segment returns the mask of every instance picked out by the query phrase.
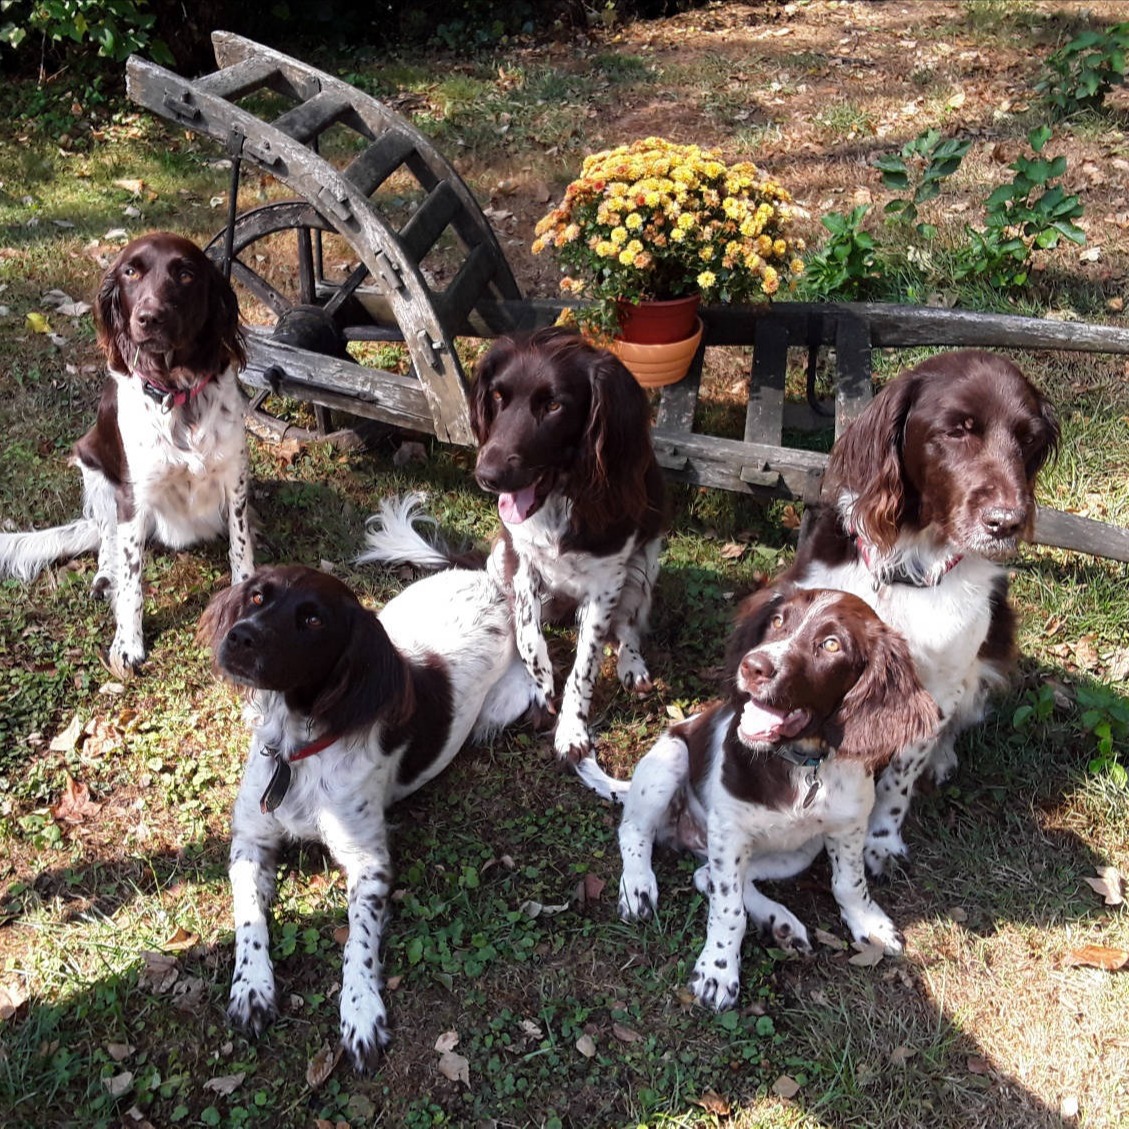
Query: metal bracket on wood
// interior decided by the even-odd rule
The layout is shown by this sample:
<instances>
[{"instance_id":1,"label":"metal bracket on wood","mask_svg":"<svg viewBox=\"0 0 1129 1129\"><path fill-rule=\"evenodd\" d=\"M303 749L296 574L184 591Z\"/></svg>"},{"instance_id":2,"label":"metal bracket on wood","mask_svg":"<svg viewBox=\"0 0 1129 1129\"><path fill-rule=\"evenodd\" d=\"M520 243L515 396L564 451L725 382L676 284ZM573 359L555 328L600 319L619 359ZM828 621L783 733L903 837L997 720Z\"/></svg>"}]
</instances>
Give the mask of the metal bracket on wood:
<instances>
[{"instance_id":1,"label":"metal bracket on wood","mask_svg":"<svg viewBox=\"0 0 1129 1129\"><path fill-rule=\"evenodd\" d=\"M762 488L776 489L781 483L781 477L779 472L766 469L747 466L742 466L739 471L738 476L741 481L751 486Z\"/></svg>"},{"instance_id":2,"label":"metal bracket on wood","mask_svg":"<svg viewBox=\"0 0 1129 1129\"><path fill-rule=\"evenodd\" d=\"M163 104L168 116L174 120L189 123L197 122L202 116L200 109L192 104L192 97L190 93L182 90L178 93L167 91L163 99Z\"/></svg>"},{"instance_id":3,"label":"metal bracket on wood","mask_svg":"<svg viewBox=\"0 0 1129 1129\"><path fill-rule=\"evenodd\" d=\"M383 282L386 289L395 292L401 292L404 288L404 282L400 273L395 264L383 251L378 249L375 253L375 257L377 264L377 277Z\"/></svg>"},{"instance_id":4,"label":"metal bracket on wood","mask_svg":"<svg viewBox=\"0 0 1129 1129\"><path fill-rule=\"evenodd\" d=\"M353 217L353 210L348 196L323 186L317 194L316 205L321 211L343 222L349 222Z\"/></svg>"},{"instance_id":5,"label":"metal bracket on wood","mask_svg":"<svg viewBox=\"0 0 1129 1129\"><path fill-rule=\"evenodd\" d=\"M421 329L416 332L416 337L421 346L420 354L432 370L439 373L440 369L438 358L443 348L442 342L436 342L426 329Z\"/></svg>"}]
</instances>

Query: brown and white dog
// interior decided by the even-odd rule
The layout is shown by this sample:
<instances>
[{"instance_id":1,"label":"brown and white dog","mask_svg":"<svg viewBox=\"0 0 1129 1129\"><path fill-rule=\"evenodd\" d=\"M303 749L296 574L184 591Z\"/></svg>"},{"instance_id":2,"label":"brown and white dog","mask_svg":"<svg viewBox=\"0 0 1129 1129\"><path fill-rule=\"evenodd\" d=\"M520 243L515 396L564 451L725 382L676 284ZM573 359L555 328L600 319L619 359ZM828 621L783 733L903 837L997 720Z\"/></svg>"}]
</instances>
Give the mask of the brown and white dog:
<instances>
[{"instance_id":1,"label":"brown and white dog","mask_svg":"<svg viewBox=\"0 0 1129 1129\"><path fill-rule=\"evenodd\" d=\"M719 1011L732 1006L738 997L740 952L748 914L773 945L802 952L811 951L806 928L791 911L759 892L757 879L786 879L804 870L825 847L831 862L833 891L851 936L883 945L890 954L902 951L902 939L894 924L869 896L862 855L874 792L874 775L905 745L926 739L937 726L937 709L918 681L905 642L856 597L836 591L803 590L781 583L749 598L740 608L726 658L726 698L667 731L638 764L629 783L606 778L592 785L625 797L619 836L623 867L619 896L619 914L626 920L651 918L659 903L651 853L656 842L692 850L707 861L694 880L709 897L707 938L689 984L697 1000ZM581 773L600 771L589 762Z\"/></svg>"},{"instance_id":2,"label":"brown and white dog","mask_svg":"<svg viewBox=\"0 0 1129 1129\"><path fill-rule=\"evenodd\" d=\"M555 676L541 625L575 613L578 630L576 658L564 687L554 738L555 752L575 763L591 752L590 705L604 645L615 641L619 682L629 691L647 692L653 683L639 648L647 626L665 522L663 478L652 449L647 395L616 357L568 330L553 327L524 338L500 338L478 364L471 399L471 420L479 445L475 475L481 487L497 495L502 529L488 565L513 596L517 648L539 688L541 710L555 713ZM443 550L422 543L405 527L390 528L386 509L361 560L443 567L450 560Z\"/></svg>"},{"instance_id":3,"label":"brown and white dog","mask_svg":"<svg viewBox=\"0 0 1129 1129\"><path fill-rule=\"evenodd\" d=\"M228 1012L235 1025L258 1036L278 1013L278 999L269 951L268 910L274 895L277 854L287 839L322 841L347 875L349 936L344 951L339 1025L344 1049L357 1071L373 1070L390 1038L381 993L381 943L393 872L387 837L386 808L441 773L471 736L483 736L516 720L528 709L536 689L514 650L508 600L484 571L449 570L411 584L376 615L365 608L346 585L327 574L299 566L260 567L248 580L216 595L201 620L200 636L212 646L219 672L250 691L248 716L253 732L242 783L235 804L229 869L235 918L235 963Z\"/></svg>"},{"instance_id":4,"label":"brown and white dog","mask_svg":"<svg viewBox=\"0 0 1129 1129\"><path fill-rule=\"evenodd\" d=\"M989 694L1006 683L1016 662L1015 617L1008 601L1005 563L1031 533L1036 510L1034 488L1038 473L1056 448L1060 432L1051 405L1010 360L987 352L972 350L940 354L902 374L885 387L834 445L823 490L828 501L785 576L803 587L844 589L860 597L905 638L923 684L939 706L944 724L937 734L902 751L879 780L866 853L868 868L877 875L890 859L907 853L900 833L914 783L927 764L940 781L956 766L954 743L961 731L982 718Z\"/></svg>"},{"instance_id":5,"label":"brown and white dog","mask_svg":"<svg viewBox=\"0 0 1129 1129\"><path fill-rule=\"evenodd\" d=\"M92 591L113 601L115 631L108 658L113 673L126 678L144 659L142 574L144 546L151 537L174 549L217 536L226 527L230 541L229 557L233 582L243 580L253 569L253 547L248 508L248 466L243 426L244 400L235 378L246 362L237 299L229 283L194 243L170 232L154 232L128 243L102 277L94 308L98 341L109 367L94 425L74 446L74 459L83 475L83 517L66 525L44 530L0 535L0 573L32 580L47 563L98 550L98 568Z\"/></svg>"}]
</instances>

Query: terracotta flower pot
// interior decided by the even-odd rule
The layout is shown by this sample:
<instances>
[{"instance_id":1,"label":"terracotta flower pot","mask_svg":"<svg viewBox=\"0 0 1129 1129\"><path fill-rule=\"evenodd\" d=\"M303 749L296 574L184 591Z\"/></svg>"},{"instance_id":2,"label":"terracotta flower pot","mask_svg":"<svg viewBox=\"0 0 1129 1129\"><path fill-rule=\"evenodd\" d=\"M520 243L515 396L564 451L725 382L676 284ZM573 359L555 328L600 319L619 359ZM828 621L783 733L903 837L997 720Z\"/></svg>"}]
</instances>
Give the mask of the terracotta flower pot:
<instances>
[{"instance_id":1,"label":"terracotta flower pot","mask_svg":"<svg viewBox=\"0 0 1129 1129\"><path fill-rule=\"evenodd\" d=\"M698 349L703 333L703 325L700 319L695 318L695 331L680 341L654 344L634 342L617 338L610 343L609 348L632 374L640 385L647 388L656 388L675 383L685 376Z\"/></svg>"},{"instance_id":2,"label":"terracotta flower pot","mask_svg":"<svg viewBox=\"0 0 1129 1129\"><path fill-rule=\"evenodd\" d=\"M700 294L692 294L680 298L658 301L647 300L636 303L621 300L617 301L617 310L620 326L619 336L623 341L645 344L657 344L683 341L694 333L700 301Z\"/></svg>"}]
</instances>

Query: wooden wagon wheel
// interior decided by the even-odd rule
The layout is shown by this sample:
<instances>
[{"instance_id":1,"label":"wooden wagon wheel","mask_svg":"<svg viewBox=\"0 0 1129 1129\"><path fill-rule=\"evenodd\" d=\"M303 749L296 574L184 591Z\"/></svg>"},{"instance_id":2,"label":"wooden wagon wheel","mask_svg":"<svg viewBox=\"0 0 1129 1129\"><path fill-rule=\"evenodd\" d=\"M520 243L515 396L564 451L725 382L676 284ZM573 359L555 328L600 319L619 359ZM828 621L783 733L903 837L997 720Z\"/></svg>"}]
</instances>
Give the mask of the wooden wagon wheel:
<instances>
[{"instance_id":1,"label":"wooden wagon wheel","mask_svg":"<svg viewBox=\"0 0 1129 1129\"><path fill-rule=\"evenodd\" d=\"M127 85L132 99L195 131L208 134L227 147L237 172L247 159L290 187L317 214L303 228L335 231L350 244L367 271L372 289L385 299L399 328L430 411L432 431L443 441L472 444L465 380L453 343L455 336L466 333L490 336L499 329L496 303L520 298L520 292L494 233L466 184L426 137L386 106L341 81L278 52L229 33L216 32L213 39L219 70L192 81L135 57L127 65ZM401 224L393 220L375 194L396 174L410 178L423 194L422 202ZM362 144L347 166L339 170L319 153L321 136L342 127ZM449 234L463 255L457 270L442 284L422 263ZM236 105L259 93L282 98L286 107L267 121L258 116L262 101ZM281 212L271 212L265 221L280 222ZM347 280L355 292L361 278ZM279 300L263 286L264 297Z\"/></svg>"}]
</instances>

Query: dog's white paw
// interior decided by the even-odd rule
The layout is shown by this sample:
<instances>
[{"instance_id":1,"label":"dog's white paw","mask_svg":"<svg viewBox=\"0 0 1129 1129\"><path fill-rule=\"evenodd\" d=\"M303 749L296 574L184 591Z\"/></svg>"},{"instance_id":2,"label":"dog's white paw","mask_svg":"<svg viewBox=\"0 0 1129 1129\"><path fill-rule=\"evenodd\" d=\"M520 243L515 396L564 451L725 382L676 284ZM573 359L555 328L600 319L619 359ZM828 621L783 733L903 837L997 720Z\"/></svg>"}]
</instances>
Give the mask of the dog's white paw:
<instances>
[{"instance_id":1,"label":"dog's white paw","mask_svg":"<svg viewBox=\"0 0 1129 1129\"><path fill-rule=\"evenodd\" d=\"M727 1010L735 1005L739 994L739 964L722 957L710 960L704 952L697 962L689 983L689 988L699 1003L716 1011Z\"/></svg>"},{"instance_id":2,"label":"dog's white paw","mask_svg":"<svg viewBox=\"0 0 1129 1129\"><path fill-rule=\"evenodd\" d=\"M650 692L653 688L653 683L647 667L639 652L632 647L622 647L619 652L617 660L617 675L621 684L628 692L642 695Z\"/></svg>"},{"instance_id":3,"label":"dog's white paw","mask_svg":"<svg viewBox=\"0 0 1129 1129\"><path fill-rule=\"evenodd\" d=\"M886 877L892 859L908 857L908 849L897 828L887 823L881 823L870 829L864 850L864 859L867 872L876 877Z\"/></svg>"},{"instance_id":4,"label":"dog's white paw","mask_svg":"<svg viewBox=\"0 0 1129 1129\"><path fill-rule=\"evenodd\" d=\"M904 952L904 937L882 910L873 905L863 913L849 915L843 912L843 917L855 940L861 942L882 945L887 956L898 956Z\"/></svg>"},{"instance_id":5,"label":"dog's white paw","mask_svg":"<svg viewBox=\"0 0 1129 1129\"><path fill-rule=\"evenodd\" d=\"M274 976L269 967L263 969L250 964L242 968L237 968L232 980L227 1013L232 1024L249 1035L257 1037L277 1018L278 1012Z\"/></svg>"},{"instance_id":6,"label":"dog's white paw","mask_svg":"<svg viewBox=\"0 0 1129 1129\"><path fill-rule=\"evenodd\" d=\"M107 663L113 674L123 681L132 677L145 659L145 649L142 639L115 635L108 652Z\"/></svg>"},{"instance_id":7,"label":"dog's white paw","mask_svg":"<svg viewBox=\"0 0 1129 1129\"><path fill-rule=\"evenodd\" d=\"M342 989L340 1017L341 1042L345 1052L357 1074L370 1074L375 1072L384 1051L391 1041L386 1012L376 981L368 979Z\"/></svg>"},{"instance_id":8,"label":"dog's white paw","mask_svg":"<svg viewBox=\"0 0 1129 1129\"><path fill-rule=\"evenodd\" d=\"M758 922L766 938L776 947L786 951L807 955L813 951L806 928L798 918L782 906L771 913L767 920Z\"/></svg>"},{"instance_id":9,"label":"dog's white paw","mask_svg":"<svg viewBox=\"0 0 1129 1129\"><path fill-rule=\"evenodd\" d=\"M567 717L563 715L559 717L554 735L554 748L559 757L574 765L592 752L592 741L586 726L580 718L574 714Z\"/></svg>"},{"instance_id":10,"label":"dog's white paw","mask_svg":"<svg viewBox=\"0 0 1129 1129\"><path fill-rule=\"evenodd\" d=\"M620 884L619 893L618 912L621 919L625 921L639 920L644 921L652 919L657 909L658 895L657 881L653 872L649 869L639 869L631 871L625 868Z\"/></svg>"}]
</instances>

